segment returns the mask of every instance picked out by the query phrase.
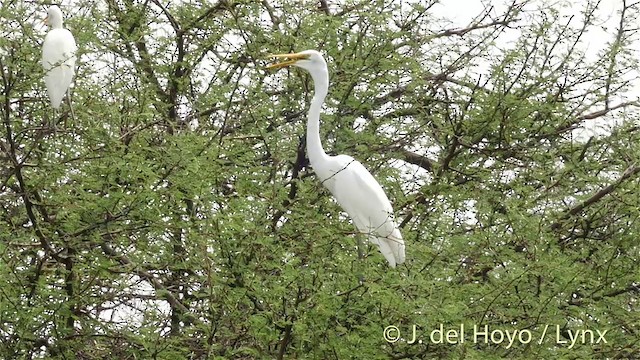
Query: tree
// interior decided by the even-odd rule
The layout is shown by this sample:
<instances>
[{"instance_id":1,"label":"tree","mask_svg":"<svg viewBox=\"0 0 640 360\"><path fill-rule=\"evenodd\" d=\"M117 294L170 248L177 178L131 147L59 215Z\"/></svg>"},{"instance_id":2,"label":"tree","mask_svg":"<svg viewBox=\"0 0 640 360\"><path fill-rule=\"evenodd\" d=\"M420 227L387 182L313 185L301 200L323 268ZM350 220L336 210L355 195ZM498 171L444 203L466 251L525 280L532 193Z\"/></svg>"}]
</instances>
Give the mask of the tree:
<instances>
[{"instance_id":1,"label":"tree","mask_svg":"<svg viewBox=\"0 0 640 360\"><path fill-rule=\"evenodd\" d=\"M0 221L0 353L3 358L158 359L262 358L583 358L637 358L640 182L637 80L638 2L623 1L618 10L616 28L605 29L609 40L595 57L585 45L604 17L601 2L580 3L580 12L535 0L489 5L465 28L456 28L436 16L437 2L391 2L204 1L192 2L109 0L103 3L79 1L61 8L81 50L70 105L53 112L46 97L38 58L44 30L37 20L46 9L17 1L1 6L1 60ZM325 148L334 153L348 153L364 163L385 188L395 207L407 245L407 265L390 270L377 249L369 248L364 259L357 257L355 228L315 177L305 156L304 127L311 82L302 71L265 72L269 54L318 48L328 59L332 83L321 128ZM465 327L465 341L436 343L440 325L444 332ZM506 333L520 336L511 344Z\"/></svg>"}]
</instances>

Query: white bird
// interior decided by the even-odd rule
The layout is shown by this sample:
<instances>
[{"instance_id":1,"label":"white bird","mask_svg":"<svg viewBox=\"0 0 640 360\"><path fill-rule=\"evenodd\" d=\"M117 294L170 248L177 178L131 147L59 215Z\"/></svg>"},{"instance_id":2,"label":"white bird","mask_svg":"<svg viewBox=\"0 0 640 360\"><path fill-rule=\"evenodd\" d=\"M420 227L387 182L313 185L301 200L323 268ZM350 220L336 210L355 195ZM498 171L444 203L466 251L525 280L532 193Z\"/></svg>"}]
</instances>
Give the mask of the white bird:
<instances>
[{"instance_id":1,"label":"white bird","mask_svg":"<svg viewBox=\"0 0 640 360\"><path fill-rule=\"evenodd\" d=\"M319 132L320 114L322 105L328 92L329 78L327 65L323 57L319 52L312 50L306 50L298 53L273 55L273 57L286 59L285 61L268 66L267 68L280 68L292 65L303 69L309 72L314 82L314 96L311 102L308 115L306 141L307 145L307 151L312 168L323 184L332 194L340 205L352 219L359 232L363 233L368 237L369 241L377 245L391 267L401 264L405 261L405 245L393 215L393 210L390 202L380 185L365 167L349 155L328 156L322 146Z\"/></svg>"},{"instance_id":2,"label":"white bird","mask_svg":"<svg viewBox=\"0 0 640 360\"><path fill-rule=\"evenodd\" d=\"M52 107L56 109L60 107L63 97L67 92L73 78L75 67L77 46L74 38L70 31L63 28L63 16L59 7L54 5L49 8L47 16L44 21L46 24L50 25L51 29L46 35L43 46L42 59L42 65L45 71L45 82L48 94Z\"/></svg>"}]
</instances>

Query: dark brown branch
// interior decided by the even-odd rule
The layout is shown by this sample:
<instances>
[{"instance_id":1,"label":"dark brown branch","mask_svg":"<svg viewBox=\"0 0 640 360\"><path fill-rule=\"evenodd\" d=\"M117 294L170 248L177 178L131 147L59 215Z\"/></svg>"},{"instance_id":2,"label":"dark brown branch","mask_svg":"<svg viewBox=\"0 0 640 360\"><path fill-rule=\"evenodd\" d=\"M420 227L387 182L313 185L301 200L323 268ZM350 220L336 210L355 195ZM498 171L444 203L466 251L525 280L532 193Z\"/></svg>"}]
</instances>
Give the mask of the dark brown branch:
<instances>
[{"instance_id":1,"label":"dark brown branch","mask_svg":"<svg viewBox=\"0 0 640 360\"><path fill-rule=\"evenodd\" d=\"M613 297L627 293L636 292L636 293L640 293L640 286L636 284L630 284L630 285L624 288L611 291L602 295L597 296L593 296L592 299L596 301L603 299L601 298L609 297Z\"/></svg>"},{"instance_id":2,"label":"dark brown branch","mask_svg":"<svg viewBox=\"0 0 640 360\"><path fill-rule=\"evenodd\" d=\"M289 181L290 189L287 197L282 203L282 208L276 211L273 218L272 223L272 229L275 230L278 222L283 215L286 211L286 209L290 206L297 195L297 185L296 181L299 177L300 172L307 164L305 147L306 149L306 139L303 137L301 137L297 149L297 155L295 163L292 165L292 169L291 180Z\"/></svg>"},{"instance_id":3,"label":"dark brown branch","mask_svg":"<svg viewBox=\"0 0 640 360\"><path fill-rule=\"evenodd\" d=\"M400 86L393 90L385 94L374 99L373 104L375 106L379 106L386 103L387 102L400 97L407 91L408 86L404 85Z\"/></svg>"},{"instance_id":4,"label":"dark brown branch","mask_svg":"<svg viewBox=\"0 0 640 360\"><path fill-rule=\"evenodd\" d=\"M22 174L22 165L18 160L17 155L17 146L14 139L9 115L11 110L10 107L10 88L5 86L4 121L6 142L9 146L9 153L7 154L13 166L13 172L18 182L20 196L24 203L26 212L37 237L45 251L55 259L60 262L64 261L64 257L60 256L58 252L53 248L49 240L40 227L40 222L34 211L34 204L30 197L31 193ZM41 198L34 192L34 197L39 200ZM45 220L49 218L48 214L44 211Z\"/></svg>"},{"instance_id":5,"label":"dark brown branch","mask_svg":"<svg viewBox=\"0 0 640 360\"><path fill-rule=\"evenodd\" d=\"M623 34L625 31L625 26L624 21L627 8L626 0L623 0L623 7L620 14L620 19L618 28L615 39L611 47L609 59L609 64L607 72L607 78L605 84L605 100L605 108L609 107L610 98L611 94L611 86L615 72L615 68L617 63L616 58L620 51L622 44L623 38Z\"/></svg>"},{"instance_id":6,"label":"dark brown branch","mask_svg":"<svg viewBox=\"0 0 640 360\"><path fill-rule=\"evenodd\" d=\"M468 82L454 78L450 75L458 69L448 69L443 72L435 74L430 73L422 77L427 81L431 81L437 83L441 83L448 82L453 84L471 89L480 90L487 93L491 92L477 83ZM408 85L403 85L394 89L383 95L376 97L373 101L373 106L379 106L401 97L409 90L410 86Z\"/></svg>"},{"instance_id":7,"label":"dark brown branch","mask_svg":"<svg viewBox=\"0 0 640 360\"><path fill-rule=\"evenodd\" d=\"M220 0L217 4L209 8L194 20L190 23L183 27L185 31L189 30L198 26L204 21L208 20L214 14L218 12L226 10L238 4L235 1L230 4L225 0Z\"/></svg>"},{"instance_id":8,"label":"dark brown branch","mask_svg":"<svg viewBox=\"0 0 640 360\"><path fill-rule=\"evenodd\" d=\"M152 0L153 3L160 8L163 13L170 23L177 35L181 32L181 28L179 23L175 18L168 10L168 9L161 4L160 1L156 0Z\"/></svg>"},{"instance_id":9,"label":"dark brown branch","mask_svg":"<svg viewBox=\"0 0 640 360\"><path fill-rule=\"evenodd\" d=\"M434 35L433 37L435 38L451 36L462 36L472 31L477 30L488 28L496 26L507 26L514 20L498 20L483 24L478 24L472 25L466 28L458 29L448 29Z\"/></svg>"},{"instance_id":10,"label":"dark brown branch","mask_svg":"<svg viewBox=\"0 0 640 360\"><path fill-rule=\"evenodd\" d=\"M284 359L284 356L286 352L286 350L289 344L292 339L292 324L286 324L283 331L284 332L284 336L282 336L282 340L280 342L278 355L277 359Z\"/></svg>"},{"instance_id":11,"label":"dark brown branch","mask_svg":"<svg viewBox=\"0 0 640 360\"><path fill-rule=\"evenodd\" d=\"M638 106L638 103L634 101L629 101L631 102L625 102L612 106L608 106L604 109L577 117L577 120L581 121L584 120L590 120L595 119L601 117L614 110L616 110L620 108L624 108L630 106Z\"/></svg>"},{"instance_id":12,"label":"dark brown branch","mask_svg":"<svg viewBox=\"0 0 640 360\"><path fill-rule=\"evenodd\" d=\"M124 255L118 254L105 240L100 246L104 253L117 261L122 265L132 267L137 275L149 282L150 282L156 291L157 295L162 297L173 307L179 309L181 313L188 321L193 322L197 321L196 317L192 315L188 309L177 299L173 293L169 290L152 274L144 270L132 263L130 259Z\"/></svg>"},{"instance_id":13,"label":"dark brown branch","mask_svg":"<svg viewBox=\"0 0 640 360\"><path fill-rule=\"evenodd\" d=\"M279 17L275 14L274 8L271 6L267 0L263 0L262 3L263 6L266 10L272 22L274 28L277 28L281 22Z\"/></svg>"},{"instance_id":14,"label":"dark brown branch","mask_svg":"<svg viewBox=\"0 0 640 360\"><path fill-rule=\"evenodd\" d=\"M123 52L116 46L110 47L111 50L124 56L130 60L135 65L137 70L143 75L146 81L152 85L159 100L164 103L170 103L169 96L163 89L156 75L153 62L143 35L144 17L142 14L148 4L148 0L141 4L142 9L136 9L127 4L125 10L120 9L116 2L110 2L116 14L126 14L116 18L120 26L121 31L119 33L122 41L126 44L127 52ZM135 56L129 42L130 39L136 39L133 42L139 56L139 61ZM158 108L159 112L163 109ZM127 23L131 25L126 27Z\"/></svg>"},{"instance_id":15,"label":"dark brown branch","mask_svg":"<svg viewBox=\"0 0 640 360\"><path fill-rule=\"evenodd\" d=\"M400 149L400 151L403 156L402 160L407 162L418 166L428 171L433 171L433 166L432 161L427 158L426 157L405 149Z\"/></svg>"},{"instance_id":16,"label":"dark brown branch","mask_svg":"<svg viewBox=\"0 0 640 360\"><path fill-rule=\"evenodd\" d=\"M550 227L554 230L559 229L563 220L566 220L572 216L576 215L588 207L599 201L605 196L613 192L618 186L631 177L640 172L640 167L633 165L624 171L620 178L613 183L600 190L590 197L582 202L567 210L564 213L558 221L554 222Z\"/></svg>"},{"instance_id":17,"label":"dark brown branch","mask_svg":"<svg viewBox=\"0 0 640 360\"><path fill-rule=\"evenodd\" d=\"M320 0L319 3L318 9L324 12L326 15L331 16L331 12L330 11L329 6L326 0Z\"/></svg>"}]
</instances>

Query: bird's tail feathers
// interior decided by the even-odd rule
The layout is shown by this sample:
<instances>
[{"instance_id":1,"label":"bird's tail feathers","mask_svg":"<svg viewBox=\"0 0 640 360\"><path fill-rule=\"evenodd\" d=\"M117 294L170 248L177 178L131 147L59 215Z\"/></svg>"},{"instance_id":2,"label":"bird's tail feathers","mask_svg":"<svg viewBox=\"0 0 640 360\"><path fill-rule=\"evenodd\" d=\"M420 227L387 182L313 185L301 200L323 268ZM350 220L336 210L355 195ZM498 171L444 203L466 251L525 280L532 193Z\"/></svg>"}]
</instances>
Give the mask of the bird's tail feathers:
<instances>
[{"instance_id":1,"label":"bird's tail feathers","mask_svg":"<svg viewBox=\"0 0 640 360\"><path fill-rule=\"evenodd\" d=\"M395 268L397 263L396 259L396 255L392 246L390 242L385 238L371 235L369 239L370 242L378 245L380 251L385 258L389 263L390 267Z\"/></svg>"}]
</instances>

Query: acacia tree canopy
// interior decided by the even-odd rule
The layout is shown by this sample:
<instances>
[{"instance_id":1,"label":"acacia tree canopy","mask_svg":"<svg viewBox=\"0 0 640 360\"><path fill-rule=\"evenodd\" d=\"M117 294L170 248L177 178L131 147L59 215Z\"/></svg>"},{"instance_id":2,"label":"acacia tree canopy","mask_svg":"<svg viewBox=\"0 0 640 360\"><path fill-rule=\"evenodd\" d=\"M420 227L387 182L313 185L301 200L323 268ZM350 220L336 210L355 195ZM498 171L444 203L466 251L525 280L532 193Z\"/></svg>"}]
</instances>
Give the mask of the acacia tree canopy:
<instances>
[{"instance_id":1,"label":"acacia tree canopy","mask_svg":"<svg viewBox=\"0 0 640 360\"><path fill-rule=\"evenodd\" d=\"M639 357L640 229L640 132L638 128L638 3L626 0L610 15L599 1L580 2L571 9L537 0L488 4L466 27L456 27L437 15L438 1L203 1L187 2L123 0L77 1L61 8L79 47L77 70L69 104L55 112L49 106L38 61L46 28L40 22L47 8L20 1L0 5L0 134L0 358L158 359L271 358L628 358ZM304 136L307 107L313 87L303 70L265 71L269 53L319 49L329 62L331 85L320 127L327 152L351 154L365 165L382 184L393 203L407 246L407 263L391 270L377 250L369 246L363 260L357 256L355 228L311 171L305 152ZM443 330L466 328L464 341L437 343L429 335L441 326ZM472 333L485 327L522 336L512 343ZM588 43L594 31L604 32L607 42L594 47ZM605 16L615 16L615 27L602 28Z\"/></svg>"}]
</instances>

